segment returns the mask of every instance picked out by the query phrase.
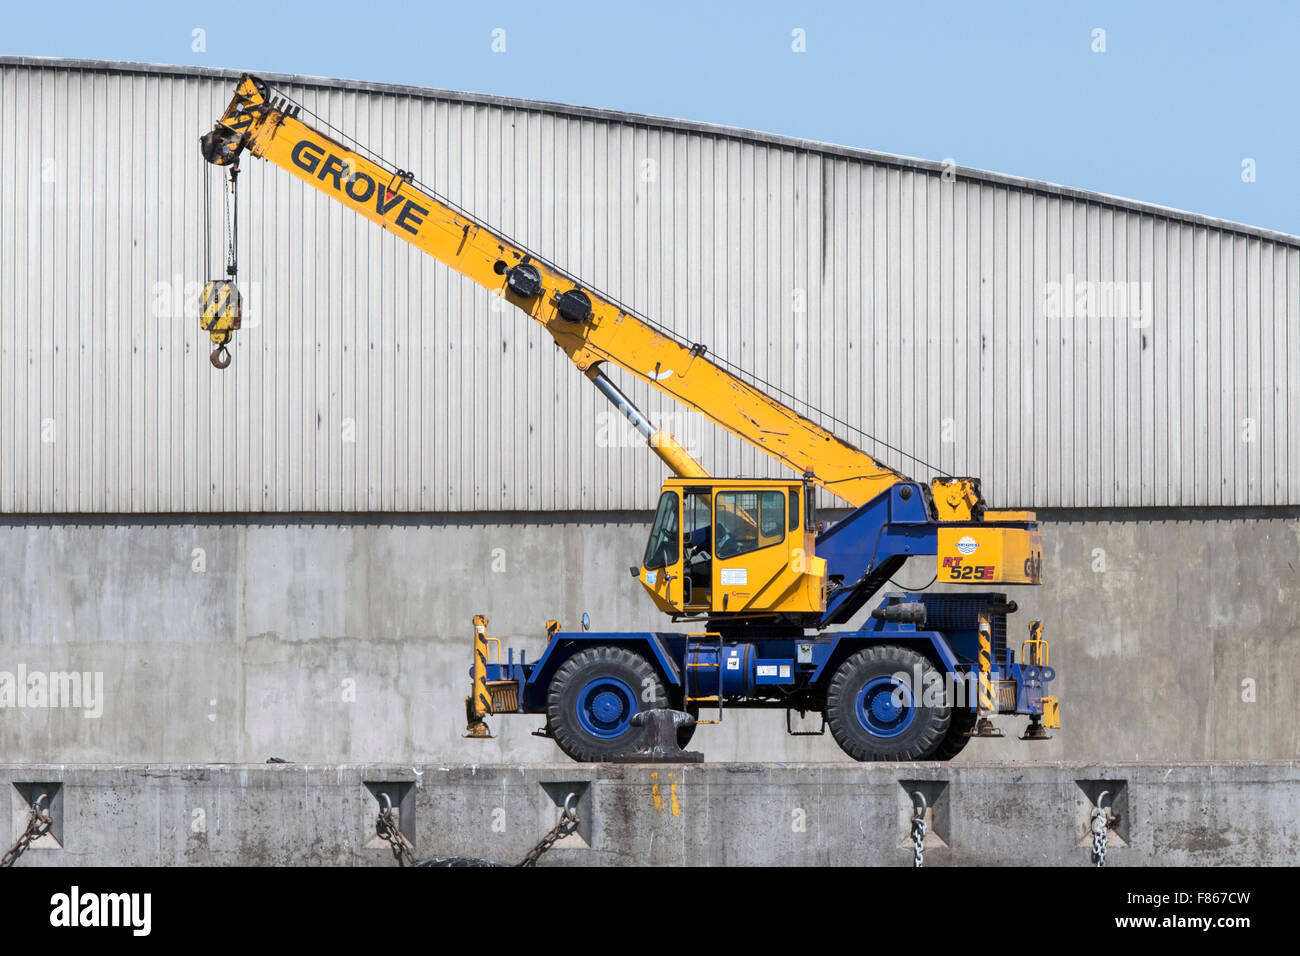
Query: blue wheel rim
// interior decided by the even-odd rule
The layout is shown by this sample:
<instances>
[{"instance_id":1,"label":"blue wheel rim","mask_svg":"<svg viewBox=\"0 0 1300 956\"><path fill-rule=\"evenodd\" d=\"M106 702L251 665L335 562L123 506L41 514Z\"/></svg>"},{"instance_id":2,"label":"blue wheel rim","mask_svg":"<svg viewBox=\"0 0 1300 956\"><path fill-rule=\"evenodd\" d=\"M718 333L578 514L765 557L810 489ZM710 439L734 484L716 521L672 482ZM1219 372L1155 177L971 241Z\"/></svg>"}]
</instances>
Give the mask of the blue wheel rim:
<instances>
[{"instance_id":1,"label":"blue wheel rim","mask_svg":"<svg viewBox=\"0 0 1300 956\"><path fill-rule=\"evenodd\" d=\"M857 718L862 727L874 736L886 739L899 736L909 728L915 719L916 712L911 691L908 686L892 677L881 676L866 682L856 695L855 710Z\"/></svg>"},{"instance_id":2,"label":"blue wheel rim","mask_svg":"<svg viewBox=\"0 0 1300 956\"><path fill-rule=\"evenodd\" d=\"M631 718L638 710L638 698L632 687L618 677L602 676L593 679L581 688L577 701L577 715L579 723L586 732L597 738L612 739L624 735L631 727Z\"/></svg>"}]
</instances>

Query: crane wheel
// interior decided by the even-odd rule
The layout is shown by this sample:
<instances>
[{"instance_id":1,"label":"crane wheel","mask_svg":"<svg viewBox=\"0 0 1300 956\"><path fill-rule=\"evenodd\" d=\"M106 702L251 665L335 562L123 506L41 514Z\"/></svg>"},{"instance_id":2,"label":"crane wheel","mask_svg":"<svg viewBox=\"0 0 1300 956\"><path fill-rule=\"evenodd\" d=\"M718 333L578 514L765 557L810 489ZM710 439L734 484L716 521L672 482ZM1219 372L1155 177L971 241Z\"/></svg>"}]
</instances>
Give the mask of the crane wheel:
<instances>
[{"instance_id":1,"label":"crane wheel","mask_svg":"<svg viewBox=\"0 0 1300 956\"><path fill-rule=\"evenodd\" d=\"M643 742L646 730L631 724L631 717L639 711L666 707L668 703L664 682L656 669L642 656L624 648L610 645L599 645L576 653L560 666L549 684L547 709L548 723L558 745L570 758L585 762L598 762L635 751Z\"/></svg>"},{"instance_id":2,"label":"crane wheel","mask_svg":"<svg viewBox=\"0 0 1300 956\"><path fill-rule=\"evenodd\" d=\"M834 739L849 756L860 761L930 760L944 740L952 719L952 707L918 706L913 695L919 696L941 674L929 659L905 646L878 645L857 652L842 663L833 676L827 694L826 719ZM921 688L911 687L918 672L921 677Z\"/></svg>"},{"instance_id":3,"label":"crane wheel","mask_svg":"<svg viewBox=\"0 0 1300 956\"><path fill-rule=\"evenodd\" d=\"M979 715L967 707L954 708L950 725L938 747L928 759L944 761L952 759L965 748L970 739L969 733L974 730Z\"/></svg>"}]
</instances>

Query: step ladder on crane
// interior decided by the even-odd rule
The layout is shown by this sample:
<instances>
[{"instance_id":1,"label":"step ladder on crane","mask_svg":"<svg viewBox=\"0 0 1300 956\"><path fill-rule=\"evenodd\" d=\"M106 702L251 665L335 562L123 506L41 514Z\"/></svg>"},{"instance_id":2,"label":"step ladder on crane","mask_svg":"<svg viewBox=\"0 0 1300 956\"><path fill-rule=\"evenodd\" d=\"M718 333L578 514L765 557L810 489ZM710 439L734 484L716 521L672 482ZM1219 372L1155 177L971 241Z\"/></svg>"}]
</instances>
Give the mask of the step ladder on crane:
<instances>
[{"instance_id":1,"label":"step ladder on crane","mask_svg":"<svg viewBox=\"0 0 1300 956\"><path fill-rule=\"evenodd\" d=\"M716 632L701 632L687 634L688 646L695 645L694 650L688 650L685 666L688 672L694 670L717 670L717 695L692 696L690 674L686 675L684 691L684 706L689 713L692 704L701 712L696 715L696 725L720 724L723 718L723 662L724 640L721 634ZM712 642L716 649L712 663L700 660L702 647L707 640ZM705 707L715 711L715 717L708 719L702 718L702 712Z\"/></svg>"}]
</instances>

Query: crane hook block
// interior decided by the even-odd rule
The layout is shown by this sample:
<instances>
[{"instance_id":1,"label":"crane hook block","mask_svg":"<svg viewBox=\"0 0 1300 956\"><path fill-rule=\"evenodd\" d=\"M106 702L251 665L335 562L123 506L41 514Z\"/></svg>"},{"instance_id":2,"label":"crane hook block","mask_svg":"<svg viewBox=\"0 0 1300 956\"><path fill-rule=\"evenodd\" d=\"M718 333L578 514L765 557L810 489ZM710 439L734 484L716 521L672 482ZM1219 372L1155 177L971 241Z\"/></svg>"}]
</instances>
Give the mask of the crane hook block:
<instances>
[{"instance_id":1,"label":"crane hook block","mask_svg":"<svg viewBox=\"0 0 1300 956\"><path fill-rule=\"evenodd\" d=\"M593 312L590 298L587 294L576 288L556 296L555 303L559 315L566 321L576 323L587 321L592 317Z\"/></svg>"},{"instance_id":2,"label":"crane hook block","mask_svg":"<svg viewBox=\"0 0 1300 956\"><path fill-rule=\"evenodd\" d=\"M202 329L208 333L215 348L210 358L215 368L224 369L230 364L230 356L226 347L232 340L235 332L241 327L242 313L242 299L235 281L222 279L205 282L201 304L200 324Z\"/></svg>"}]
</instances>

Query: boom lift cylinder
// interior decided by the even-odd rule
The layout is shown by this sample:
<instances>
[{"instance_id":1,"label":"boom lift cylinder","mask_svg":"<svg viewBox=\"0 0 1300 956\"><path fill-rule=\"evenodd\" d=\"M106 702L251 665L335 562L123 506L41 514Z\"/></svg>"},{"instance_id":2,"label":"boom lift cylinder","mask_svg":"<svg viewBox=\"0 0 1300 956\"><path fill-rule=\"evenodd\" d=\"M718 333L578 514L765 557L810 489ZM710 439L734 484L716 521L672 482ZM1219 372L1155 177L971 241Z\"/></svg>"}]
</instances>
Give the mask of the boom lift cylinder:
<instances>
[{"instance_id":1,"label":"boom lift cylinder","mask_svg":"<svg viewBox=\"0 0 1300 956\"><path fill-rule=\"evenodd\" d=\"M679 477L709 478L709 473L677 441L673 436L661 429L657 429L620 389L598 368L594 367L587 371L587 377L596 387L628 420L646 440L649 447Z\"/></svg>"}]
</instances>

